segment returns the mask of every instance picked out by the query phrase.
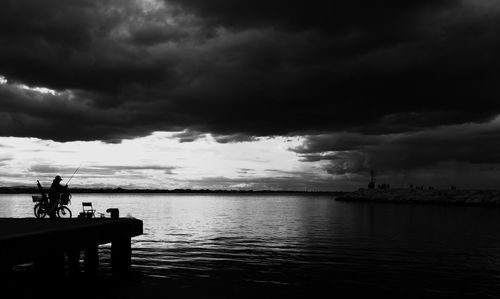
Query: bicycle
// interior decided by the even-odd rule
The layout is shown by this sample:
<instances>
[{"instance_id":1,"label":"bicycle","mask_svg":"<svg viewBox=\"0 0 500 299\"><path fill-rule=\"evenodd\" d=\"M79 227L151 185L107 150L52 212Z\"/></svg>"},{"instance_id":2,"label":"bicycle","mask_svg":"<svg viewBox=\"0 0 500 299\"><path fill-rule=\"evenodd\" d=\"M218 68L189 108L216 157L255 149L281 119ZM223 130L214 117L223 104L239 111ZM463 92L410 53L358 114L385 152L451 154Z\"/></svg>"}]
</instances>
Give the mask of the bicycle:
<instances>
[{"instance_id":1,"label":"bicycle","mask_svg":"<svg viewBox=\"0 0 500 299\"><path fill-rule=\"evenodd\" d=\"M33 202L36 202L34 209L34 213L36 218L44 218L49 212L51 208L49 204L47 195L38 181L37 180L37 185L40 191L41 195L32 196ZM67 206L70 202L72 195L67 191L59 195L61 196L57 200L57 207L55 213L58 218L72 218L72 212Z\"/></svg>"}]
</instances>

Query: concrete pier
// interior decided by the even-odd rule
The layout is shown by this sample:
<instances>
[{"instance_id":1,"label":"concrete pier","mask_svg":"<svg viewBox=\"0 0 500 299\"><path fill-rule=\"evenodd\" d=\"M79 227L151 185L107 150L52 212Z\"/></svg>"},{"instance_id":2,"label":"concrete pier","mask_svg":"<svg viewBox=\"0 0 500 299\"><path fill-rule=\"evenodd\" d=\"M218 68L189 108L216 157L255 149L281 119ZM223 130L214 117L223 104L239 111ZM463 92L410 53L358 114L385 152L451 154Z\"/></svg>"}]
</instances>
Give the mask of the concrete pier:
<instances>
[{"instance_id":1,"label":"concrete pier","mask_svg":"<svg viewBox=\"0 0 500 299\"><path fill-rule=\"evenodd\" d=\"M79 264L80 254L84 254L83 270L85 274L94 275L98 272L98 245L111 243L111 255L113 274L125 274L130 271L131 263L131 238L143 234L143 224L141 220L130 218L120 218L116 219L102 218L82 219L84 218L58 219L14 218L0 218L0 260L1 270L5 271L17 264L34 262L35 271L63 274L75 274L80 272L81 268Z\"/></svg>"}]
</instances>

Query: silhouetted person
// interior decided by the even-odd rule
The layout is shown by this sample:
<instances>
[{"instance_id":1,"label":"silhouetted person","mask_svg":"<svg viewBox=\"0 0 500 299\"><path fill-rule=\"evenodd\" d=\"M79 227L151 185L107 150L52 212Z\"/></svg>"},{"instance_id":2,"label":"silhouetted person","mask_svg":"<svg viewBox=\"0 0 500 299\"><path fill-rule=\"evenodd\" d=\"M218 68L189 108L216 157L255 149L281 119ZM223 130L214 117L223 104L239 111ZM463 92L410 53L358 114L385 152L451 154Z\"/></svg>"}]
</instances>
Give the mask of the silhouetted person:
<instances>
[{"instance_id":1,"label":"silhouetted person","mask_svg":"<svg viewBox=\"0 0 500 299\"><path fill-rule=\"evenodd\" d=\"M63 180L62 179L58 174L54 179L48 193L50 209L48 215L49 213L50 218L55 218L55 213L62 193L66 192L67 188L67 184L66 186L63 186L59 183Z\"/></svg>"}]
</instances>

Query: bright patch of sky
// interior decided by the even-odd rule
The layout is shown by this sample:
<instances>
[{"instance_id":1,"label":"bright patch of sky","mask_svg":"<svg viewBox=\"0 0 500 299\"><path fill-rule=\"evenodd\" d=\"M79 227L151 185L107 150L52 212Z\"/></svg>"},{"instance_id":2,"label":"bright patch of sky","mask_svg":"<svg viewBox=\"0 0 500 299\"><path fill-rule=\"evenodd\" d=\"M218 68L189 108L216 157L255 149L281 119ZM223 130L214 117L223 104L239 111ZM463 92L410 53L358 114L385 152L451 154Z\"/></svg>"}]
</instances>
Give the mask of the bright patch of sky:
<instances>
[{"instance_id":1,"label":"bright patch of sky","mask_svg":"<svg viewBox=\"0 0 500 299\"><path fill-rule=\"evenodd\" d=\"M155 132L149 136L125 141L118 144L107 144L99 141L87 142L69 142L63 143L33 138L0 137L0 184L8 186L13 185L34 185L38 179L46 185L50 184L53 177L58 174L62 176L65 182L70 178L74 170L81 165L80 169L71 182L72 186L159 188L167 189L180 188L194 188L198 185L192 183L216 179L220 181L227 180L226 187L248 189L252 186L256 186L252 181L259 179L284 177L317 176L327 175L319 168L319 164L300 162L296 154L288 149L298 146L303 140L299 137L260 138L250 142L228 143L217 143L212 136L208 135L192 142L179 142L172 132Z\"/></svg>"}]
</instances>

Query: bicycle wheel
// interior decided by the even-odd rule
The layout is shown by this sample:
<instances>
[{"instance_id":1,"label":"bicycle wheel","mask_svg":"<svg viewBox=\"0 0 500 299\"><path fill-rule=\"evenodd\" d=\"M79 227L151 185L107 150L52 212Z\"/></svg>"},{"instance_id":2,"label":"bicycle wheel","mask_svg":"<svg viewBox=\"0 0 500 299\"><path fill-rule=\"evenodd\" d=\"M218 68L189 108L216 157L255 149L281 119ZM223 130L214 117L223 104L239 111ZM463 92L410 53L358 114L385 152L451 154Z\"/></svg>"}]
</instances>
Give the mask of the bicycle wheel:
<instances>
[{"instance_id":1,"label":"bicycle wheel","mask_svg":"<svg viewBox=\"0 0 500 299\"><path fill-rule=\"evenodd\" d=\"M72 213L70 209L68 207L64 206L59 206L57 210L57 216L60 218L70 218L72 217Z\"/></svg>"},{"instance_id":2,"label":"bicycle wheel","mask_svg":"<svg viewBox=\"0 0 500 299\"><path fill-rule=\"evenodd\" d=\"M44 218L47 214L46 210L45 209L41 203L37 203L34 207L34 213L36 218Z\"/></svg>"}]
</instances>

